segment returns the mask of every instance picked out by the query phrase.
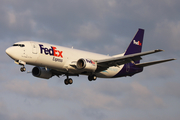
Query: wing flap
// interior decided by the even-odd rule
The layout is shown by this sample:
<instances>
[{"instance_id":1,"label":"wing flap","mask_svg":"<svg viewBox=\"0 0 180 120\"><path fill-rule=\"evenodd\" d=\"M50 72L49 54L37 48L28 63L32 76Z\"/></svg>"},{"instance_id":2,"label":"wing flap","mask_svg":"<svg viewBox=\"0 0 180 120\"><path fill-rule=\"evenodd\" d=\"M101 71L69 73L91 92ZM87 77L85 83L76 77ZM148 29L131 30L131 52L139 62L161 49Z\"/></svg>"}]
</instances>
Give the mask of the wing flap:
<instances>
[{"instance_id":1,"label":"wing flap","mask_svg":"<svg viewBox=\"0 0 180 120\"><path fill-rule=\"evenodd\" d=\"M162 60L158 61L148 62L144 63L136 64L136 66L143 67L147 67L148 66L157 64L170 61L175 60L177 59L165 59L167 60Z\"/></svg>"}]
</instances>

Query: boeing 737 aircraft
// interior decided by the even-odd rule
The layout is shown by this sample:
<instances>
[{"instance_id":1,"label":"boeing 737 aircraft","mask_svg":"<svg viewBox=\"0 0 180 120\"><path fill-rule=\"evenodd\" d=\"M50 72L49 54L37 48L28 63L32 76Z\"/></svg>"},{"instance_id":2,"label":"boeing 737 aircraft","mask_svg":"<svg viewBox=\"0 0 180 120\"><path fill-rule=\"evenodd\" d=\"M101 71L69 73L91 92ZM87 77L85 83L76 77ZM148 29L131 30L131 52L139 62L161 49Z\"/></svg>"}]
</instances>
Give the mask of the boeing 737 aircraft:
<instances>
[{"instance_id":1,"label":"boeing 737 aircraft","mask_svg":"<svg viewBox=\"0 0 180 120\"><path fill-rule=\"evenodd\" d=\"M67 78L63 81L67 85L73 83L73 80L68 76L72 76L87 75L89 80L89 81L96 80L97 77L102 78L112 78L128 76L132 76L137 73L142 72L144 67L164 62L170 61L176 59L169 59L163 60L144 63L140 63L141 57L142 56L154 53L164 51L160 49L145 52L141 52L142 47L143 43L144 29L139 29L134 37L131 42L129 46L124 53L117 55L113 56L109 56L90 52L83 51L71 48L62 47L62 46L53 45L45 43L30 41L23 41L15 43L12 47L7 48L6 51L7 55L11 57L16 63L22 66L20 70L23 72L26 70L25 65L27 64L35 66L32 70L32 75L36 77L47 79L51 78L53 76L57 76L66 75Z\"/></svg>"}]
</instances>

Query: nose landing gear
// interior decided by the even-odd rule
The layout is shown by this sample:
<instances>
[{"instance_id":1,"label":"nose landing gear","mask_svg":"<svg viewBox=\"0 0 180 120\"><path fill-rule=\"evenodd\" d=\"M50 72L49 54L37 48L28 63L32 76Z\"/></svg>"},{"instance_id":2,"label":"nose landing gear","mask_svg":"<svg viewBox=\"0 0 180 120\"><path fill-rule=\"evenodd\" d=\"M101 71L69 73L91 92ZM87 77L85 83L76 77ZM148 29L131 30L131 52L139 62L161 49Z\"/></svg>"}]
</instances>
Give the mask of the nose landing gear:
<instances>
[{"instance_id":1,"label":"nose landing gear","mask_svg":"<svg viewBox=\"0 0 180 120\"><path fill-rule=\"evenodd\" d=\"M19 60L15 61L16 64L24 66L20 68L21 73L22 72L25 72L26 70L25 66L26 64L27 63L21 60Z\"/></svg>"},{"instance_id":2,"label":"nose landing gear","mask_svg":"<svg viewBox=\"0 0 180 120\"><path fill-rule=\"evenodd\" d=\"M73 82L72 78L69 78L69 75L67 71L66 77L67 75L67 79L64 80L65 85L72 84Z\"/></svg>"}]
</instances>

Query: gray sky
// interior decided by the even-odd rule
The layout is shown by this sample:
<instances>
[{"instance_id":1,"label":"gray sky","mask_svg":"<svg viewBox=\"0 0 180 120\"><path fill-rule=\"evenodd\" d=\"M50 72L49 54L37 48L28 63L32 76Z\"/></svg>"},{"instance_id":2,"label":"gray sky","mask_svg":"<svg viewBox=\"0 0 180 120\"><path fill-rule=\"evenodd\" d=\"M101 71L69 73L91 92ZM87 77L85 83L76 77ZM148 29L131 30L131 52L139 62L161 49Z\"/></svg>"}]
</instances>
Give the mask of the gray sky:
<instances>
[{"instance_id":1,"label":"gray sky","mask_svg":"<svg viewBox=\"0 0 180 120\"><path fill-rule=\"evenodd\" d=\"M180 18L179 14L180 8L180 0L152 0L154 1L145 0L68 0L0 0L0 52L1 56L0 61L0 119L5 120L70 120L74 119L83 120L134 120L180 120L180 83L179 79L180 39ZM20 66L16 65L5 53L5 49L14 43L19 41L30 40L50 43L68 47L72 47L83 50L105 54L113 55L123 53L139 27L145 29L143 51L158 49L164 49L165 52L143 57L143 62L147 61L158 60L169 58L177 58L177 60L167 63L160 64L156 66L145 68L143 72L132 77L109 79L102 79L98 78L95 82L89 82L86 76L72 77L74 81L73 85L65 86L64 82L65 77L58 78L54 77L48 80L39 79L34 77L30 74L20 72ZM27 70L30 71L34 66L27 66Z\"/></svg>"}]
</instances>

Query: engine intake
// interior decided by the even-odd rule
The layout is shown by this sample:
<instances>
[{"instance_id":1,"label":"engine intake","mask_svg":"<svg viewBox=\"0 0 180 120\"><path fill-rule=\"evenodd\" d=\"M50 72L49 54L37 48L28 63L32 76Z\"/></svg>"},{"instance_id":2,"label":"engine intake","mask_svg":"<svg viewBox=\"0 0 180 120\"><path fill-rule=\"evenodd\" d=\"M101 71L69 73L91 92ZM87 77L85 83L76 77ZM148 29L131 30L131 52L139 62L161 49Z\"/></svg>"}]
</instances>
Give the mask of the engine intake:
<instances>
[{"instance_id":1,"label":"engine intake","mask_svg":"<svg viewBox=\"0 0 180 120\"><path fill-rule=\"evenodd\" d=\"M78 69L82 69L86 67L86 61L83 59L79 59L77 62L77 67Z\"/></svg>"},{"instance_id":2,"label":"engine intake","mask_svg":"<svg viewBox=\"0 0 180 120\"><path fill-rule=\"evenodd\" d=\"M90 72L94 72L97 68L97 63L92 60L88 59L81 58L81 60L80 58L77 62L77 66L76 64L77 69L84 69L86 71Z\"/></svg>"},{"instance_id":3,"label":"engine intake","mask_svg":"<svg viewBox=\"0 0 180 120\"><path fill-rule=\"evenodd\" d=\"M52 72L48 69L46 70L45 68L41 67L34 67L32 70L32 75L36 77L41 78L48 79L52 77Z\"/></svg>"}]
</instances>

